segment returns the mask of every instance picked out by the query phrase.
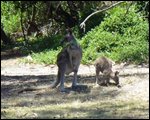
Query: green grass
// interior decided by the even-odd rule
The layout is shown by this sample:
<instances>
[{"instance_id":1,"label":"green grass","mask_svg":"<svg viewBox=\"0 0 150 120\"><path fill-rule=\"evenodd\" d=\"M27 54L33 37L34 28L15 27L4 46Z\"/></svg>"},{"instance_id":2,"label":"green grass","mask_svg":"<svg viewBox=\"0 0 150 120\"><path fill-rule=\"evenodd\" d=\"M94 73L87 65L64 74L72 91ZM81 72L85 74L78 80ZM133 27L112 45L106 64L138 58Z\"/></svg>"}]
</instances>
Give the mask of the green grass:
<instances>
[{"instance_id":1,"label":"green grass","mask_svg":"<svg viewBox=\"0 0 150 120\"><path fill-rule=\"evenodd\" d=\"M21 59L20 61L26 63L30 63L43 64L47 64L45 65L52 64L56 64L56 62L57 54L61 51L59 50L45 50L45 51L37 53L33 53L30 55L28 56L31 56L32 60L31 60L26 57Z\"/></svg>"}]
</instances>

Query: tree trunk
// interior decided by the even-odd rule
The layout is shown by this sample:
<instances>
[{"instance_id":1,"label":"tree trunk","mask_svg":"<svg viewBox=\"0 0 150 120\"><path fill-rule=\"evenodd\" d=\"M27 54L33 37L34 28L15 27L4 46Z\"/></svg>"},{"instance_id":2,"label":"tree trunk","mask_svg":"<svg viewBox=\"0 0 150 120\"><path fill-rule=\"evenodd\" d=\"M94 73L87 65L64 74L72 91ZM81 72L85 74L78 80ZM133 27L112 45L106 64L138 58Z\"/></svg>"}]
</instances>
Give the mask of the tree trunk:
<instances>
[{"instance_id":1,"label":"tree trunk","mask_svg":"<svg viewBox=\"0 0 150 120\"><path fill-rule=\"evenodd\" d=\"M11 40L10 39L5 33L3 29L1 27L1 39L5 45L10 45L11 44Z\"/></svg>"},{"instance_id":2,"label":"tree trunk","mask_svg":"<svg viewBox=\"0 0 150 120\"><path fill-rule=\"evenodd\" d=\"M20 15L20 19L21 27L24 39L24 40L26 44L27 46L28 44L28 39L27 41L26 37L23 25L23 18L22 20L23 16L23 9L21 5L20 13L21 11Z\"/></svg>"}]
</instances>

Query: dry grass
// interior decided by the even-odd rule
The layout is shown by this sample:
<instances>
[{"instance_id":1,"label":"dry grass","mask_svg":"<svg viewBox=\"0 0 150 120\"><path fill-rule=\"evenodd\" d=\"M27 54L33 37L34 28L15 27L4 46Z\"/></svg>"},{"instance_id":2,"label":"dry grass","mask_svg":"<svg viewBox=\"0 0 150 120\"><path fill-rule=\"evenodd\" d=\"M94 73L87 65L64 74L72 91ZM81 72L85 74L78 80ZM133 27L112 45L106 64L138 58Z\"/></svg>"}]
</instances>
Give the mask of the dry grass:
<instances>
[{"instance_id":1,"label":"dry grass","mask_svg":"<svg viewBox=\"0 0 150 120\"><path fill-rule=\"evenodd\" d=\"M115 86L108 86L110 87L101 86L97 88L93 87L95 80L95 76L79 76L79 82L82 84L88 85L88 91L70 91L70 93L60 93L57 89L51 90L50 89L37 91L31 91L25 92L18 94L18 91L22 89L22 88L34 86L37 87L45 86L49 85L56 76L23 76L17 77L1 76L1 119L7 118L5 119L11 118L9 119L16 118L101 118L99 119L106 118L127 118L125 119L132 118L149 118L149 80L148 82L149 76L147 75L142 76L135 75L137 76L132 76L120 77L121 81L122 88L118 88ZM67 76L65 86L71 86L70 80L73 76Z\"/></svg>"}]
</instances>

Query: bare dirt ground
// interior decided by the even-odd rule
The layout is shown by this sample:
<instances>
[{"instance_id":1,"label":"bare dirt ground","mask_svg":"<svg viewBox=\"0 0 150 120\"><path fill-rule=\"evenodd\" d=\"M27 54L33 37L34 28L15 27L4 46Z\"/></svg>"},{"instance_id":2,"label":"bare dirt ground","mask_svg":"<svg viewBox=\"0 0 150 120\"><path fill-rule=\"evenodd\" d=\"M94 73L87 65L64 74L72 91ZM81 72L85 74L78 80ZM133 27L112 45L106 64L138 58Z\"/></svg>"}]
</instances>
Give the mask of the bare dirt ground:
<instances>
[{"instance_id":1,"label":"bare dirt ground","mask_svg":"<svg viewBox=\"0 0 150 120\"><path fill-rule=\"evenodd\" d=\"M149 65L128 65L123 67L122 65L114 65L113 69L120 71L120 83L122 87L118 88L112 85L107 87L105 86L94 87L95 79L95 70L93 65L80 65L78 74L78 78L79 84L87 85L88 89L84 91L72 91L67 94L61 93L56 89L52 90L48 89L47 90L31 91L27 91L22 93L18 93L21 89L33 87L47 87L56 79L57 71L57 65L49 65L49 66L33 64L24 64L19 62L19 59L14 58L14 59L1 60L1 118L128 118L149 118ZM72 73L66 77L65 87L70 87L71 85Z\"/></svg>"}]
</instances>

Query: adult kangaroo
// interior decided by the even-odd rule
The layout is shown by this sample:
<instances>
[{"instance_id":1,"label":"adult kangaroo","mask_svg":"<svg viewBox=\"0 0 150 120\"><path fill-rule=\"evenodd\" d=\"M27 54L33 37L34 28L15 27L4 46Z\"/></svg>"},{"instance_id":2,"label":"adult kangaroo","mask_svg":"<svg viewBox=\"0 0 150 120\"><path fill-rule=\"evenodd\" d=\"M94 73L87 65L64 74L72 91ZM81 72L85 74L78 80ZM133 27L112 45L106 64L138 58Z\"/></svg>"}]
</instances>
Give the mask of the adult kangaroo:
<instances>
[{"instance_id":1,"label":"adult kangaroo","mask_svg":"<svg viewBox=\"0 0 150 120\"><path fill-rule=\"evenodd\" d=\"M51 88L55 88L60 82L60 90L61 92L65 92L67 91L64 87L65 74L67 74L67 75L71 73L71 72L75 72L74 73L72 84L72 88L74 88L77 84L77 75L79 67L82 57L82 50L80 46L77 42L70 29L69 30L68 28L67 33L64 38L61 42L61 43L65 43L65 45L58 55L57 56L57 61L56 61L58 68L57 79L51 86Z\"/></svg>"}]
</instances>

